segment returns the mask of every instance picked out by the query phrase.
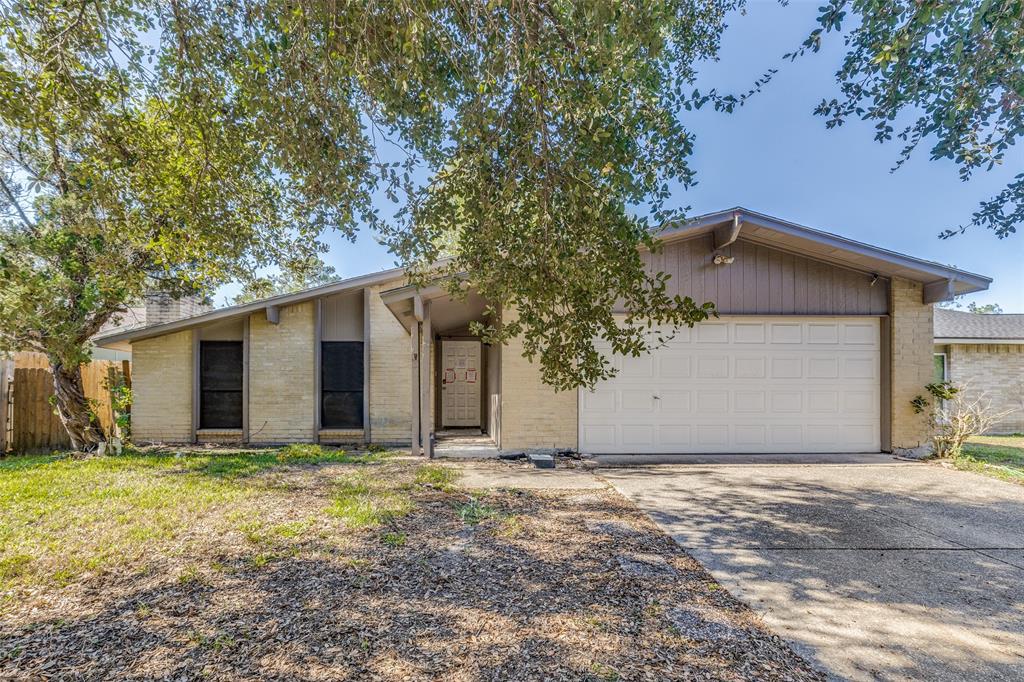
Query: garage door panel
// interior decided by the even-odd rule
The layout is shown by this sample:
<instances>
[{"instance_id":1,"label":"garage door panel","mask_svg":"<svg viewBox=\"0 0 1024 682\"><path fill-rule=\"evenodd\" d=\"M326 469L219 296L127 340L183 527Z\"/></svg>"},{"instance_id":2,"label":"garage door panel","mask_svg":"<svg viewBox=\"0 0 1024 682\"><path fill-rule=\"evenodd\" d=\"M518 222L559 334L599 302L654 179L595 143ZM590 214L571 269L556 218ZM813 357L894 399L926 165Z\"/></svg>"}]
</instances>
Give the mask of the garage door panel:
<instances>
[{"instance_id":1,"label":"garage door panel","mask_svg":"<svg viewBox=\"0 0 1024 682\"><path fill-rule=\"evenodd\" d=\"M840 331L840 325L837 323L808 323L807 328L808 333L807 338L808 344L815 345L835 345L839 343Z\"/></svg>"},{"instance_id":2,"label":"garage door panel","mask_svg":"<svg viewBox=\"0 0 1024 682\"><path fill-rule=\"evenodd\" d=\"M696 341L701 344L724 344L729 342L729 323L722 323L708 322L700 324L695 327L696 333Z\"/></svg>"},{"instance_id":3,"label":"garage door panel","mask_svg":"<svg viewBox=\"0 0 1024 682\"><path fill-rule=\"evenodd\" d=\"M845 345L878 348L880 341L878 329L877 320L870 323L865 322L845 323L842 325L843 335L843 341Z\"/></svg>"},{"instance_id":4,"label":"garage door panel","mask_svg":"<svg viewBox=\"0 0 1024 682\"><path fill-rule=\"evenodd\" d=\"M730 356L723 354L719 355L699 356L697 359L697 368L696 377L703 379L708 379L727 378L729 375Z\"/></svg>"},{"instance_id":5,"label":"garage door panel","mask_svg":"<svg viewBox=\"0 0 1024 682\"><path fill-rule=\"evenodd\" d=\"M772 345L786 344L798 345L803 343L803 326L799 323L772 323L770 326L771 331L770 336Z\"/></svg>"},{"instance_id":6,"label":"garage door panel","mask_svg":"<svg viewBox=\"0 0 1024 682\"><path fill-rule=\"evenodd\" d=\"M689 378L691 375L691 359L689 355L684 355L676 354L671 347L664 351L658 362L661 378Z\"/></svg>"},{"instance_id":7,"label":"garage door panel","mask_svg":"<svg viewBox=\"0 0 1024 682\"><path fill-rule=\"evenodd\" d=\"M660 399L660 410L665 413L672 414L688 414L691 410L691 393L688 391L680 391L669 390L661 392Z\"/></svg>"},{"instance_id":8,"label":"garage door panel","mask_svg":"<svg viewBox=\"0 0 1024 682\"><path fill-rule=\"evenodd\" d=\"M696 392L697 397L696 406L697 413L720 413L727 412L729 408L729 392L724 390L716 390L698 389Z\"/></svg>"},{"instance_id":9,"label":"garage door panel","mask_svg":"<svg viewBox=\"0 0 1024 682\"><path fill-rule=\"evenodd\" d=\"M764 323L757 323L737 322L734 327L734 336L736 344L747 344L749 343L764 344L766 336Z\"/></svg>"},{"instance_id":10,"label":"garage door panel","mask_svg":"<svg viewBox=\"0 0 1024 682\"><path fill-rule=\"evenodd\" d=\"M739 379L747 378L760 379L766 377L767 358L763 356L749 356L751 357L738 356L734 358L734 376Z\"/></svg>"},{"instance_id":11,"label":"garage door panel","mask_svg":"<svg viewBox=\"0 0 1024 682\"><path fill-rule=\"evenodd\" d=\"M799 356L779 356L771 358L771 379L802 379L804 375L803 368L803 359Z\"/></svg>"},{"instance_id":12,"label":"garage door panel","mask_svg":"<svg viewBox=\"0 0 1024 682\"><path fill-rule=\"evenodd\" d=\"M807 400L808 412L812 414L830 414L838 412L840 403L840 393L836 390L813 390L807 392Z\"/></svg>"},{"instance_id":13,"label":"garage door panel","mask_svg":"<svg viewBox=\"0 0 1024 682\"><path fill-rule=\"evenodd\" d=\"M580 446L583 451L598 453L660 453L851 452L877 451L880 447L879 328L878 318L740 318L701 324L643 358L618 358L621 374L590 391L582 391L580 403Z\"/></svg>"},{"instance_id":14,"label":"garage door panel","mask_svg":"<svg viewBox=\"0 0 1024 682\"><path fill-rule=\"evenodd\" d=\"M647 414L654 409L654 394L648 389L646 390L623 390L619 392L620 401L619 403L623 411L642 411Z\"/></svg>"}]
</instances>

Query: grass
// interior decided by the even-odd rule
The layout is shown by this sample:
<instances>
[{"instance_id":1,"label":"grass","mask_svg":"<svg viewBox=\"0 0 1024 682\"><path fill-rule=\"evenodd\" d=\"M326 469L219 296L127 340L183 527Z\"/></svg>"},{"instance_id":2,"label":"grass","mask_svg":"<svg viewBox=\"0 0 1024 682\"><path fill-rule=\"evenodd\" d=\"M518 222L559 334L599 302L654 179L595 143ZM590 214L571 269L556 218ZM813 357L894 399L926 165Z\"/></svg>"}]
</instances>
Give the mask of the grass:
<instances>
[{"instance_id":1,"label":"grass","mask_svg":"<svg viewBox=\"0 0 1024 682\"><path fill-rule=\"evenodd\" d=\"M248 505L279 492L262 474L298 465L341 464L369 465L385 458L385 453L354 454L318 446L294 445L277 449L242 450L128 451L119 456L76 458L59 454L0 458L0 599L12 585L67 584L89 573L100 573L144 559L156 547L165 547L186 534L196 521L219 509L216 521L241 531L257 547L271 546L276 538L296 538L306 531L307 521L264 527Z\"/></svg>"},{"instance_id":2,"label":"grass","mask_svg":"<svg viewBox=\"0 0 1024 682\"><path fill-rule=\"evenodd\" d=\"M483 521L500 515L500 510L483 502L474 496L468 503L461 505L458 509L458 515L467 525L477 525Z\"/></svg>"},{"instance_id":3,"label":"grass","mask_svg":"<svg viewBox=\"0 0 1024 682\"><path fill-rule=\"evenodd\" d=\"M452 491L455 487L455 483L459 476L459 472L452 468L439 465L423 465L418 468L414 479L416 484L433 487L443 491Z\"/></svg>"},{"instance_id":4,"label":"grass","mask_svg":"<svg viewBox=\"0 0 1024 682\"><path fill-rule=\"evenodd\" d=\"M960 457L954 459L953 463L958 469L980 473L1006 481L1024 485L1024 434L1015 434L1008 436L980 436L972 437L965 446Z\"/></svg>"},{"instance_id":5,"label":"grass","mask_svg":"<svg viewBox=\"0 0 1024 682\"><path fill-rule=\"evenodd\" d=\"M328 511L333 516L340 519L350 528L367 528L376 527L408 514L413 510L414 506L410 496L388 481L357 472L338 479L332 495L332 503Z\"/></svg>"}]
</instances>

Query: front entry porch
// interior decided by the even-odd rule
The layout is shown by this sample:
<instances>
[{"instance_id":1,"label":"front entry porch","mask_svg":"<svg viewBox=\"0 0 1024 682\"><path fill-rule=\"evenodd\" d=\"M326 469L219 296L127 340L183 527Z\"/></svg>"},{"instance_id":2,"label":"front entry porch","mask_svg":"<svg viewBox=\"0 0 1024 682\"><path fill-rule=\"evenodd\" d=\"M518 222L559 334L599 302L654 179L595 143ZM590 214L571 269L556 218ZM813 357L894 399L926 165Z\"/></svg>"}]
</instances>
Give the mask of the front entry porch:
<instances>
[{"instance_id":1,"label":"front entry porch","mask_svg":"<svg viewBox=\"0 0 1024 682\"><path fill-rule=\"evenodd\" d=\"M382 293L382 300L410 334L411 366L411 450L413 455L490 458L497 457L501 443L500 424L500 375L501 347L483 344L470 330L472 322L491 323L495 313L478 294L470 290L457 300L439 286L429 286L422 289L410 285Z\"/></svg>"},{"instance_id":2,"label":"front entry porch","mask_svg":"<svg viewBox=\"0 0 1024 682\"><path fill-rule=\"evenodd\" d=\"M444 458L463 458L482 459L495 458L499 457L499 450L495 442L490 436L478 429L445 429L436 432L433 453L435 457Z\"/></svg>"}]
</instances>

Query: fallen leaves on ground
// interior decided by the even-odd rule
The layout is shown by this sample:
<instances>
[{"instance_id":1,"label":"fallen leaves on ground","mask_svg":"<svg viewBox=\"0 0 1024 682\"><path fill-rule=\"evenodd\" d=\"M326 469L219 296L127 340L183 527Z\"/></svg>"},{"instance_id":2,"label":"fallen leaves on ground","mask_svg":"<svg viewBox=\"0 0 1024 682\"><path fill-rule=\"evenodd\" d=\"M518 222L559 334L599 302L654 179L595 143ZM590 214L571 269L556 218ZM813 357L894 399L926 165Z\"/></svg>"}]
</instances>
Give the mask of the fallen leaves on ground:
<instances>
[{"instance_id":1,"label":"fallen leaves on ground","mask_svg":"<svg viewBox=\"0 0 1024 682\"><path fill-rule=\"evenodd\" d=\"M514 680L815 680L824 679L626 500L610 490L528 492L508 489L470 496L445 477L410 460L393 459L378 463L306 466L253 478L274 495L251 495L229 509L215 509L189 532L186 554L167 550L140 563L65 586L23 594L0 624L0 677L19 679L77 679ZM350 500L355 480L368 505L378 498L388 500L354 525L331 511L340 493ZM217 523L225 514L250 521L232 524Z\"/></svg>"}]
</instances>

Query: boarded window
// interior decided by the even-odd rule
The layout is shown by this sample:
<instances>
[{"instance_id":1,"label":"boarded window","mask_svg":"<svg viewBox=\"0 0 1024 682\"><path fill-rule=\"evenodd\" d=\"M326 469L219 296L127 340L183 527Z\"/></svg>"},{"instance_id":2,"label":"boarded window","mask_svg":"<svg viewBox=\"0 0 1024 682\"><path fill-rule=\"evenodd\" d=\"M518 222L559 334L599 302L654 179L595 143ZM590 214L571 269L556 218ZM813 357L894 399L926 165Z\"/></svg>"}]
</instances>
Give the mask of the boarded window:
<instances>
[{"instance_id":1,"label":"boarded window","mask_svg":"<svg viewBox=\"0 0 1024 682\"><path fill-rule=\"evenodd\" d=\"M243 380L243 345L241 341L200 341L200 429L242 429Z\"/></svg>"},{"instance_id":2,"label":"boarded window","mask_svg":"<svg viewBox=\"0 0 1024 682\"><path fill-rule=\"evenodd\" d=\"M322 373L321 426L326 429L363 429L363 385L364 381L363 350L363 342L322 342L321 367Z\"/></svg>"}]
</instances>

